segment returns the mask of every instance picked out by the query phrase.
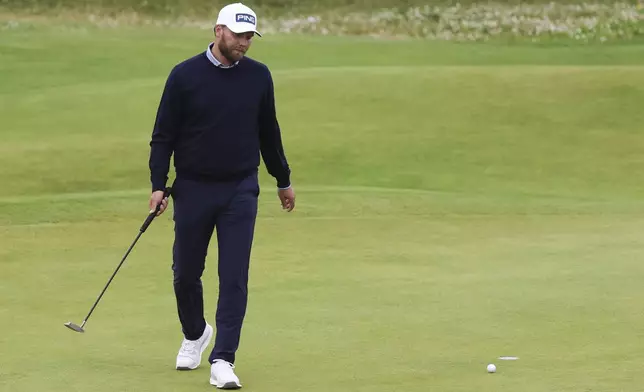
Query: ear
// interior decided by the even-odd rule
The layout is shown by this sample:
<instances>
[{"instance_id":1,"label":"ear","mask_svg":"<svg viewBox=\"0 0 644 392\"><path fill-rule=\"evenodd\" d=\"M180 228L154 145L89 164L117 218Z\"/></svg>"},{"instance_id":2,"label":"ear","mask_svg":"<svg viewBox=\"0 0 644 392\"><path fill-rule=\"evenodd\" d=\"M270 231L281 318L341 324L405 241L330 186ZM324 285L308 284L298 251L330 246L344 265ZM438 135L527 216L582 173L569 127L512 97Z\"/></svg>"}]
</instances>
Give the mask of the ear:
<instances>
[{"instance_id":1,"label":"ear","mask_svg":"<svg viewBox=\"0 0 644 392\"><path fill-rule=\"evenodd\" d=\"M223 33L223 26L221 25L216 25L213 30L215 35L215 37L221 37Z\"/></svg>"}]
</instances>

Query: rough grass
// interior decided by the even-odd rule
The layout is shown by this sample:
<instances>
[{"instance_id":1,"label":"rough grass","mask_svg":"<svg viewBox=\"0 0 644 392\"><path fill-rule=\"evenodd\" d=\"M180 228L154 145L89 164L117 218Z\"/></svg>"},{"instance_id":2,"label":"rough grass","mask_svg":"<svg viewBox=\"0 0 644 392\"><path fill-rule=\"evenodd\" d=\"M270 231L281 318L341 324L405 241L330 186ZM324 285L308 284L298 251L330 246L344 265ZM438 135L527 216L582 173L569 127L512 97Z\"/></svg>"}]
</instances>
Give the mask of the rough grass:
<instances>
[{"instance_id":1,"label":"rough grass","mask_svg":"<svg viewBox=\"0 0 644 392\"><path fill-rule=\"evenodd\" d=\"M213 8L217 8L230 2L229 1L217 0L169 0L149 1L127 0L0 0L0 5L8 8L36 10L40 11L68 9L87 10L130 10L149 14L166 15L190 13L195 15L212 12ZM325 10L332 9L355 10L367 10L381 8L398 8L405 9L410 7L426 5L435 6L473 5L481 2L473 0L331 0L308 0L304 1L284 0L251 0L244 3L254 8L260 9L266 12L270 10L281 12L292 10ZM550 4L550 0L531 0L527 1L511 0L498 0L491 3L503 5L538 4ZM585 0L568 0L568 4L582 4ZM612 4L614 0L599 0L598 4ZM637 0L629 0L628 4L637 4Z\"/></svg>"},{"instance_id":2,"label":"rough grass","mask_svg":"<svg viewBox=\"0 0 644 392\"><path fill-rule=\"evenodd\" d=\"M260 11L260 29L264 34L287 33L325 35L361 35L385 37L415 37L436 40L475 41L495 39L536 41L562 39L582 42L637 39L644 36L644 13L640 4L625 2L604 3L600 2L582 3L522 3L455 4L425 3L417 5L399 4L387 6L375 4L371 7L328 7L324 10L296 7L289 8L271 7ZM18 11L7 8L1 18L0 30L15 28L19 22L35 16L87 22L100 26L116 27L127 25L159 25L190 26L211 29L218 7L212 7L207 11L195 13L189 4L161 13L153 13L130 7L106 7L100 4L79 3L74 6L24 7Z\"/></svg>"}]
</instances>

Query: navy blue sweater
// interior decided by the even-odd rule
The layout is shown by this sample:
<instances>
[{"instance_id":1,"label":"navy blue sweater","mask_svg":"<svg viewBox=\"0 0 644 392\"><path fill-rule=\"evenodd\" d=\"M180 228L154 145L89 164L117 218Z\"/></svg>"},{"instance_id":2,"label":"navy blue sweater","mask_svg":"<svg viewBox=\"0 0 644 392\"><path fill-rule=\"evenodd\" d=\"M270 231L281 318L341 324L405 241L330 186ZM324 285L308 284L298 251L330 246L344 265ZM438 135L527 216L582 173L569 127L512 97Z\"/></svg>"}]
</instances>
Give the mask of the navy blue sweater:
<instances>
[{"instance_id":1,"label":"navy blue sweater","mask_svg":"<svg viewBox=\"0 0 644 392\"><path fill-rule=\"evenodd\" d=\"M260 152L268 171L276 180L278 187L290 186L290 170L283 149L280 129L276 116L273 83L270 72L265 65L247 57L242 58L237 65L231 68L220 68L211 63L204 52L176 65L168 76L158 109L150 144L151 149L149 162L152 191L163 190L167 182L171 156L174 152L174 164L177 177L208 181L225 181L243 178L257 170L260 163Z\"/></svg>"}]
</instances>

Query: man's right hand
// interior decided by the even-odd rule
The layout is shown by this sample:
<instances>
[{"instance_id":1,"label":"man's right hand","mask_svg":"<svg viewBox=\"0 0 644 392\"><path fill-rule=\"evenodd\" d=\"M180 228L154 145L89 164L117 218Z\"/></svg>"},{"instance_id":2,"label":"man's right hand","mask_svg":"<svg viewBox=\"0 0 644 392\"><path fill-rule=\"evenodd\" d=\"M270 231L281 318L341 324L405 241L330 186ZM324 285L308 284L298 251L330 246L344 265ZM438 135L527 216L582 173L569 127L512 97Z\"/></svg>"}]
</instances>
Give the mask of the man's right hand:
<instances>
[{"instance_id":1,"label":"man's right hand","mask_svg":"<svg viewBox=\"0 0 644 392\"><path fill-rule=\"evenodd\" d=\"M151 195L149 203L150 213L154 212L159 204L161 204L161 208L157 214L157 216L161 215L167 207L168 203L168 198L164 198L164 191L158 190L160 191L154 191Z\"/></svg>"}]
</instances>

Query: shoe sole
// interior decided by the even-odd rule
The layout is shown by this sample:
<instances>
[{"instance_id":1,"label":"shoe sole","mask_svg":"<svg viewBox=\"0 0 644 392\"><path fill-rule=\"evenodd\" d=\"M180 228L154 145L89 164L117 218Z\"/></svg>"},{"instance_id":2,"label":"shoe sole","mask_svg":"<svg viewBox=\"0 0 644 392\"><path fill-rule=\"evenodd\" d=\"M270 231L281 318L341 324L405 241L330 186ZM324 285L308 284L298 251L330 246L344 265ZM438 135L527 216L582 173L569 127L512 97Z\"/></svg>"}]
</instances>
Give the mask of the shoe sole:
<instances>
[{"instance_id":1,"label":"shoe sole","mask_svg":"<svg viewBox=\"0 0 644 392\"><path fill-rule=\"evenodd\" d=\"M204 345L201 347L200 351L199 360L195 366L191 367L177 366L175 369L184 371L189 370L193 370L199 367L201 363L201 358L203 354L203 353L210 343L213 333L213 329L214 328L210 327L209 332L209 334Z\"/></svg>"},{"instance_id":2,"label":"shoe sole","mask_svg":"<svg viewBox=\"0 0 644 392\"><path fill-rule=\"evenodd\" d=\"M240 389L242 386L233 381L222 384L224 385L219 385L212 377L210 380L210 384L215 386L219 389Z\"/></svg>"}]
</instances>

